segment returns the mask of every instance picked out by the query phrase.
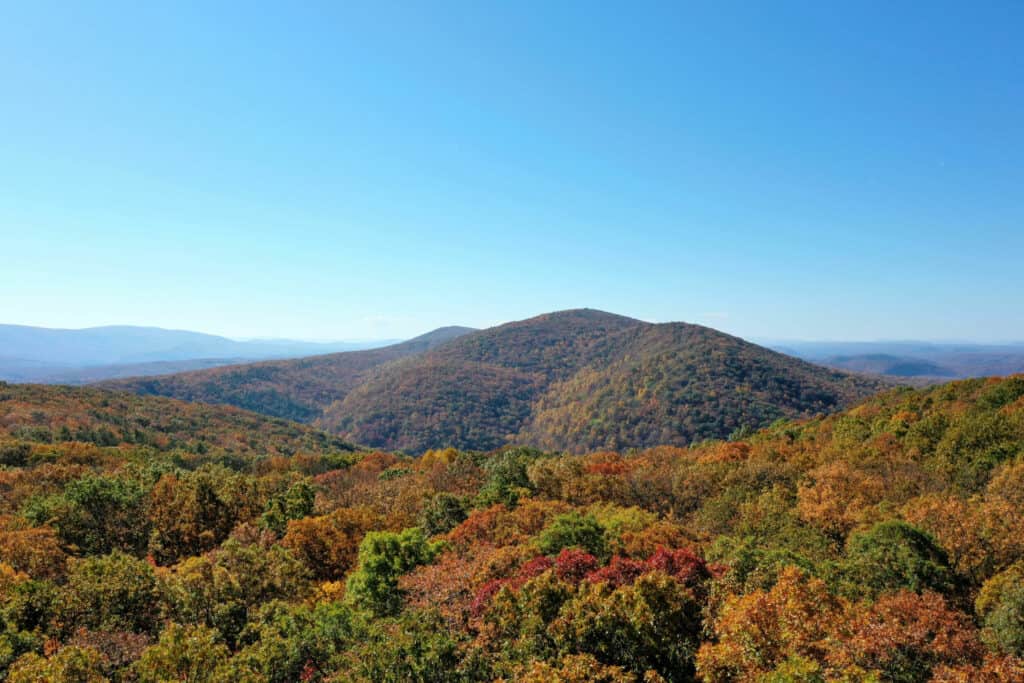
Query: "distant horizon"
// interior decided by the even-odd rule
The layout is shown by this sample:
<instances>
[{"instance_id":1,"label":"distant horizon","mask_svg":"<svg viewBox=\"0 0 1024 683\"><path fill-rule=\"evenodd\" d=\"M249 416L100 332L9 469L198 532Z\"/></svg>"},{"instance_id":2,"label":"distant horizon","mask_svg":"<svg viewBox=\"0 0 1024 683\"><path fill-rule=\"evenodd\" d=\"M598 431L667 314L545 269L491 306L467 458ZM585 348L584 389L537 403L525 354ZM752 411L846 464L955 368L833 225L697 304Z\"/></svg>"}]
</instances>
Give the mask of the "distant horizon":
<instances>
[{"instance_id":1,"label":"distant horizon","mask_svg":"<svg viewBox=\"0 0 1024 683\"><path fill-rule=\"evenodd\" d=\"M399 343L447 327L464 327L476 329L486 329L558 311L543 311L529 316L489 324L471 325L460 323L452 323L437 325L407 336L393 337L349 336L345 337L313 338L277 334L273 336L237 336L210 331L194 327L171 327L155 324L112 323L72 327L53 325L38 325L0 321L0 326L10 326L61 331L75 331L124 328L150 329L174 332L187 332L219 337L238 342L299 342L312 344L379 343ZM672 323L677 322L702 325L739 337L762 346L778 346L788 344L910 344L919 343L941 345L1015 346L1024 345L1024 339L934 338L814 338L747 336L736 334L721 326L688 320L646 320L627 313L591 307L578 307L591 309L632 318L653 324Z\"/></svg>"}]
</instances>

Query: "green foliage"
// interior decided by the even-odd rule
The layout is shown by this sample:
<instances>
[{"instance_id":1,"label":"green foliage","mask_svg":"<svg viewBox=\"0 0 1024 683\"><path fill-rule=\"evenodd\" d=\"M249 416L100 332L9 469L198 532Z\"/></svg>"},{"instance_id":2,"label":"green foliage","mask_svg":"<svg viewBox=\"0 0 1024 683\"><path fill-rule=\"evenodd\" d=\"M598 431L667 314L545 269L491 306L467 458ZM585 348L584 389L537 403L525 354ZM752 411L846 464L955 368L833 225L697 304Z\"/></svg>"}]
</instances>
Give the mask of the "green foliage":
<instances>
[{"instance_id":1,"label":"green foliage","mask_svg":"<svg viewBox=\"0 0 1024 683\"><path fill-rule=\"evenodd\" d=\"M104 683L108 680L104 674L103 658L101 653L89 648L72 646L63 648L47 659L34 653L26 654L12 665L7 679L8 683L37 683L41 681L56 681L72 683Z\"/></svg>"},{"instance_id":2,"label":"green foliage","mask_svg":"<svg viewBox=\"0 0 1024 683\"><path fill-rule=\"evenodd\" d=\"M538 456L540 452L523 449L509 449L489 458L483 466L488 477L477 495L477 505L487 506L499 503L509 506L514 506L522 495L527 495L533 490L533 486L527 474L527 468Z\"/></svg>"},{"instance_id":3,"label":"green foliage","mask_svg":"<svg viewBox=\"0 0 1024 683\"><path fill-rule=\"evenodd\" d=\"M430 501L422 510L419 515L419 526L424 529L427 536L432 536L450 531L467 518L466 507L459 498L451 494L442 492L432 497Z\"/></svg>"},{"instance_id":4,"label":"green foliage","mask_svg":"<svg viewBox=\"0 0 1024 683\"><path fill-rule=\"evenodd\" d=\"M653 669L668 681L690 681L693 675L693 657L698 646L701 629L700 606L691 593L670 577L655 571L640 577L634 584L612 590L605 584L584 584L579 595L564 606L557 621L552 626L555 643L564 652L590 653L603 663L621 666L640 675Z\"/></svg>"},{"instance_id":5,"label":"green foliage","mask_svg":"<svg viewBox=\"0 0 1024 683\"><path fill-rule=\"evenodd\" d=\"M605 535L605 529L592 514L582 515L576 512L572 512L557 517L546 527L538 537L537 545L541 552L547 555L555 555L565 548L580 547L598 558L607 557L608 551Z\"/></svg>"},{"instance_id":6,"label":"green foliage","mask_svg":"<svg viewBox=\"0 0 1024 683\"><path fill-rule=\"evenodd\" d=\"M69 633L80 627L101 630L124 630L151 634L157 632L160 621L160 598L156 576L151 565L115 550L112 554L72 561L66 584L62 589L58 603L58 618L65 632Z\"/></svg>"},{"instance_id":7,"label":"green foliage","mask_svg":"<svg viewBox=\"0 0 1024 683\"><path fill-rule=\"evenodd\" d=\"M161 634L158 642L144 651L133 667L140 683L161 683L165 681L186 681L198 683L212 683L225 680L239 680L238 671L231 671L228 666L230 654L227 648L219 639L216 631L204 627L170 624Z\"/></svg>"},{"instance_id":8,"label":"green foliage","mask_svg":"<svg viewBox=\"0 0 1024 683\"><path fill-rule=\"evenodd\" d=\"M976 609L985 627L983 634L985 638L994 648L1011 655L1024 656L1024 561L1014 565L992 578L984 584L976 601Z\"/></svg>"},{"instance_id":9,"label":"green foliage","mask_svg":"<svg viewBox=\"0 0 1024 683\"><path fill-rule=\"evenodd\" d=\"M351 604L379 616L392 615L400 611L402 604L402 594L398 587L398 578L415 567L433 561L439 552L442 544L428 542L421 528L412 527L399 533L389 532L369 532L360 544L357 570L351 574L347 582L347 597Z\"/></svg>"},{"instance_id":10,"label":"green foliage","mask_svg":"<svg viewBox=\"0 0 1024 683\"><path fill-rule=\"evenodd\" d=\"M69 483L62 494L43 499L34 499L26 508L25 515L36 524L49 523L57 529L62 543L79 554L105 554L115 550L136 554L145 547L148 533L144 512L146 490L136 481L117 477L87 476Z\"/></svg>"},{"instance_id":11,"label":"green foliage","mask_svg":"<svg viewBox=\"0 0 1024 683\"><path fill-rule=\"evenodd\" d=\"M946 553L929 534L901 521L891 520L877 524L868 531L852 536L848 544L846 562L843 568L846 591L855 594L875 595L886 591L908 590L919 592L930 590L945 592L952 588L952 577Z\"/></svg>"},{"instance_id":12,"label":"green foliage","mask_svg":"<svg viewBox=\"0 0 1024 683\"><path fill-rule=\"evenodd\" d=\"M272 531L279 536L283 536L287 528L287 521L301 519L311 515L314 509L315 493L314 487L308 481L301 481L292 485L286 492L272 497L268 503L264 512L260 519L260 525Z\"/></svg>"},{"instance_id":13,"label":"green foliage","mask_svg":"<svg viewBox=\"0 0 1024 683\"><path fill-rule=\"evenodd\" d=\"M262 608L245 634L245 640L250 642L238 653L238 659L248 667L258 672L267 683L289 683L293 681L322 681L326 673L338 664L334 660L355 643L363 641L365 628L358 617L348 606L337 603L320 604L312 608L305 606L292 606L286 603L270 602Z\"/></svg>"},{"instance_id":14,"label":"green foliage","mask_svg":"<svg viewBox=\"0 0 1024 683\"><path fill-rule=\"evenodd\" d=\"M350 667L344 673L344 679L368 683L457 683L483 679L474 677L466 669L458 648L459 644L436 613L409 611L394 619L375 620L349 655Z\"/></svg>"}]
</instances>

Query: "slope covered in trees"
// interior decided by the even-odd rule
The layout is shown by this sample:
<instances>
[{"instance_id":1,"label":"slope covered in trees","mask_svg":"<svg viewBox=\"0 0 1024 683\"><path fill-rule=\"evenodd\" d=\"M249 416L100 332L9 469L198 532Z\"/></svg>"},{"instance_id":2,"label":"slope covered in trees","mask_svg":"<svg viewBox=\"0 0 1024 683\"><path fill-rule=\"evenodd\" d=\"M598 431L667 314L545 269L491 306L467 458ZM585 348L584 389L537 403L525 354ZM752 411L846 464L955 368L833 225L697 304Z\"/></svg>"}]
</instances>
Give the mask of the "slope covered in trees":
<instances>
[{"instance_id":1,"label":"slope covered in trees","mask_svg":"<svg viewBox=\"0 0 1024 683\"><path fill-rule=\"evenodd\" d=\"M139 444L46 444L6 424L0 449L8 458L0 470L0 675L13 683L44 680L123 681L479 681L648 683L662 681L1024 681L1024 376L998 380L968 380L925 390L895 389L847 411L802 422L780 422L745 439L573 456L515 447L492 452L430 451L420 458L364 451L340 456L249 457L215 462ZM5 403L51 411L46 425L80 413L81 393L5 398ZM128 418L134 408L95 391L87 404ZM33 457L9 459L27 446Z\"/></svg>"},{"instance_id":2,"label":"slope covered in trees","mask_svg":"<svg viewBox=\"0 0 1024 683\"><path fill-rule=\"evenodd\" d=\"M190 401L230 405L277 417L308 423L318 417L324 407L342 398L363 380L367 372L382 364L423 352L473 330L462 327L445 327L401 343L375 349L311 356L306 358L243 364L155 377L143 377L104 382L101 386L143 394L167 396Z\"/></svg>"},{"instance_id":3,"label":"slope covered in trees","mask_svg":"<svg viewBox=\"0 0 1024 683\"><path fill-rule=\"evenodd\" d=\"M722 438L739 429L755 429L781 417L803 417L839 409L889 386L883 382L815 366L704 327L679 323L657 325L594 310L582 309L554 313L475 332L462 328L445 328L402 344L371 350L235 366L159 377L106 382L102 386L195 401L234 405L270 415L303 421L367 446L416 453L445 446L485 450L519 442L580 452L593 448L626 448L664 444L683 445L705 438Z\"/></svg>"},{"instance_id":4,"label":"slope covered in trees","mask_svg":"<svg viewBox=\"0 0 1024 683\"><path fill-rule=\"evenodd\" d=\"M48 460L59 460L69 449L118 446L130 448L143 447L162 452L178 451L192 454L230 456L320 454L355 450L352 445L341 439L303 425L226 406L213 406L158 397L139 396L84 387L9 384L0 382L0 442L20 444L11 452L30 452Z\"/></svg>"},{"instance_id":5,"label":"slope covered in trees","mask_svg":"<svg viewBox=\"0 0 1024 683\"><path fill-rule=\"evenodd\" d=\"M342 400L328 407L315 424L367 445L417 453L439 446L488 449L514 442L579 452L595 448L620 448L687 444L695 440L725 437L737 429L761 427L779 418L830 412L875 393L885 386L878 381L817 367L707 328L683 323L651 324L596 311L580 310L551 314L467 335L425 354L379 368Z\"/></svg>"}]
</instances>

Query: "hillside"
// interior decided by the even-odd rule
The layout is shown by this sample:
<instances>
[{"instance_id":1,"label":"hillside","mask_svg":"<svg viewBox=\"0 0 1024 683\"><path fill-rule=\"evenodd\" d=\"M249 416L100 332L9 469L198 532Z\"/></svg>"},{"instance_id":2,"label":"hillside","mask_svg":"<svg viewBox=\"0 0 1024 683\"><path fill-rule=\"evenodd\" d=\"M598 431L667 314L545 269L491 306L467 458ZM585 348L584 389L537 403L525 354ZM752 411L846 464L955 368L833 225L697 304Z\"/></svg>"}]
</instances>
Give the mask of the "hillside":
<instances>
[{"instance_id":1,"label":"hillside","mask_svg":"<svg viewBox=\"0 0 1024 683\"><path fill-rule=\"evenodd\" d=\"M445 327L401 343L375 349L345 352L293 359L235 365L156 377L134 378L104 382L99 386L147 395L167 396L185 400L234 406L277 417L304 422L309 422L318 417L324 407L342 398L362 381L367 372L379 365L423 352L473 330L461 327Z\"/></svg>"},{"instance_id":2,"label":"hillside","mask_svg":"<svg viewBox=\"0 0 1024 683\"><path fill-rule=\"evenodd\" d=\"M803 421L780 423L742 439L573 456L517 447L494 452L431 451L420 458L366 451L316 457L211 459L136 443L47 442L40 429L138 427L185 437L197 429L211 443L250 442L254 451L273 448L275 428L305 439L306 429L232 409L185 405L174 400L115 396L98 390L0 385L0 678L14 683L60 680L375 682L416 680L452 683L499 680L522 683L791 681L1024 682L1024 376L955 382L925 390L893 389L842 412ZM654 333L629 329L649 349L676 348L679 334L699 337L711 331L659 325Z\"/></svg>"},{"instance_id":3,"label":"hillside","mask_svg":"<svg viewBox=\"0 0 1024 683\"><path fill-rule=\"evenodd\" d=\"M165 376L105 382L102 386L193 401L233 405L262 413L308 423L361 444L416 453L444 446L488 450L515 442L578 452L586 449L640 447L661 444L685 445L699 439L724 437L740 429L753 429L783 417L803 417L838 409L889 386L881 381L826 369L768 350L711 329L683 323L653 324L592 309L557 312L480 331L448 327L401 344L372 350L233 366Z\"/></svg>"},{"instance_id":4,"label":"hillside","mask_svg":"<svg viewBox=\"0 0 1024 683\"><path fill-rule=\"evenodd\" d=\"M151 448L161 452L179 450L196 454L226 454L235 456L313 454L335 453L354 450L351 444L307 426L227 406L214 406L159 397L139 396L93 388L38 385L17 385L0 382L0 443L12 440L33 444L33 450L51 457L59 457L69 446L73 449L85 443L103 447Z\"/></svg>"},{"instance_id":5,"label":"hillside","mask_svg":"<svg viewBox=\"0 0 1024 683\"><path fill-rule=\"evenodd\" d=\"M577 452L593 448L643 447L658 444L684 445L705 438L723 438L738 429L760 427L782 417L798 417L833 411L886 388L884 382L821 368L704 327L682 323L652 324L593 310L574 310L545 315L467 335L424 354L378 368L341 400L327 407L315 424L367 445L416 453L448 445L461 448L490 449L514 442Z\"/></svg>"}]
</instances>

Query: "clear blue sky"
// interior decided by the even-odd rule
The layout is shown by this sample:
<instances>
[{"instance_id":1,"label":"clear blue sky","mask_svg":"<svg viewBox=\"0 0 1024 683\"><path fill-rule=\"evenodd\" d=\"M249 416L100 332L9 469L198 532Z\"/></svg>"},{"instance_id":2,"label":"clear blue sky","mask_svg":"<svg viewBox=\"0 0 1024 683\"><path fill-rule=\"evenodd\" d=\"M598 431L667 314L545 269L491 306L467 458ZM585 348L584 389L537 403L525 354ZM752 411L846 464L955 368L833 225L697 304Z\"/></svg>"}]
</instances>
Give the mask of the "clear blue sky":
<instances>
[{"instance_id":1,"label":"clear blue sky","mask_svg":"<svg viewBox=\"0 0 1024 683\"><path fill-rule=\"evenodd\" d=\"M961 3L811 2L606 3L602 2L326 3L73 3L7 2L0 25L0 322L72 327L114 323L158 325L240 336L335 338L409 336L443 324L487 325L556 309L590 306L656 321L696 321L747 337L857 339L1024 339L1024 7L1018 0Z\"/></svg>"}]
</instances>

